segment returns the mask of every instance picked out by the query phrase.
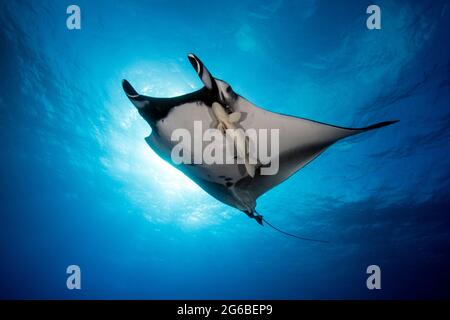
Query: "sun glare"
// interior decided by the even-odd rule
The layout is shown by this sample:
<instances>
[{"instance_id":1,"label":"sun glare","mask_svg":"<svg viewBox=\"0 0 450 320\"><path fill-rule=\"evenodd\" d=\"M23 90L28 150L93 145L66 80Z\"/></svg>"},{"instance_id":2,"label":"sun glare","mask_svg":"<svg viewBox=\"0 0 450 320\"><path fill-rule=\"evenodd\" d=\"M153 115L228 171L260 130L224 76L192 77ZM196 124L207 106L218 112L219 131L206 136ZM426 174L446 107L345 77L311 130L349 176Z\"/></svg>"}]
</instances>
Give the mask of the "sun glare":
<instances>
[{"instance_id":1,"label":"sun glare","mask_svg":"<svg viewBox=\"0 0 450 320\"><path fill-rule=\"evenodd\" d=\"M100 160L109 172L124 184L124 191L133 203L142 209L143 213L149 221L160 223L167 223L174 222L185 228L197 228L221 221L226 215L226 207L217 202L189 178L180 171L160 158L147 144L144 139L151 133L151 128L139 115L130 103L124 102L123 93L114 85L111 89L111 104L107 107L111 114L110 125L107 130L107 138L103 140L107 146L108 155ZM123 77L132 81L138 91L144 94L161 97L168 96L174 96L192 91L192 87L185 83L173 83L174 79L181 78L170 74L169 78L161 77L161 73L148 66L135 67L128 72L124 72ZM167 89L163 90L166 85Z\"/></svg>"}]
</instances>

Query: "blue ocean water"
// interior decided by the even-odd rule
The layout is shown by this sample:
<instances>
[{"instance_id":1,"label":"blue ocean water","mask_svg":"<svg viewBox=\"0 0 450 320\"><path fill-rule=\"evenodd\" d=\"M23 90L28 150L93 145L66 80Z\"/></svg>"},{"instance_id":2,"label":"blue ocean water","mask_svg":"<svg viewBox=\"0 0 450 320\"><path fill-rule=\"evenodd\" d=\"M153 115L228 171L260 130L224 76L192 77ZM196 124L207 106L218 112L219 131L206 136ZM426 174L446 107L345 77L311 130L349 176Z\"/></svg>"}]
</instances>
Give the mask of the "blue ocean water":
<instances>
[{"instance_id":1,"label":"blue ocean water","mask_svg":"<svg viewBox=\"0 0 450 320\"><path fill-rule=\"evenodd\" d=\"M450 166L450 1L376 1L382 11L382 30L367 30L366 25L368 1L297 1L105 1L0 1L0 130L2 143L0 162L0 193L2 201L0 220L0 298L78 299L97 298L148 299L186 298L307 299L374 299L441 298L450 296L450 203L449 198ZM128 78L139 91L152 96L168 97L190 92L202 86L186 57L190 51L198 55L214 75L230 83L234 90L265 109L342 126L360 127L384 120L401 119L396 125L341 141L295 175L258 199L258 210L274 225L296 234L329 240L328 244L302 242L260 226L240 212L215 200L149 149L144 140L151 130L122 92L121 79ZM66 266L74 264L81 266L82 290L66 289ZM75 3L81 8L81 30L66 29L66 7ZM382 290L366 289L366 267L374 264L380 266Z\"/></svg>"}]
</instances>

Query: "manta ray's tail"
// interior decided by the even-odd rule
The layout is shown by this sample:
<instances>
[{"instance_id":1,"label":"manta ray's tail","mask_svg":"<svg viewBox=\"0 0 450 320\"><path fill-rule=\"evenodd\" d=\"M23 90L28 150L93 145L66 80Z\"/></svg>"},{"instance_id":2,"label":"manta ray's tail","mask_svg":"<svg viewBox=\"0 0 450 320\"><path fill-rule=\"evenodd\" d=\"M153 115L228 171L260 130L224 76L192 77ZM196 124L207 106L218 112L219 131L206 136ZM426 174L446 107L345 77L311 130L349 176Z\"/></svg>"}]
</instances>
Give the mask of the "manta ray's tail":
<instances>
[{"instance_id":1,"label":"manta ray's tail","mask_svg":"<svg viewBox=\"0 0 450 320\"><path fill-rule=\"evenodd\" d=\"M255 219L256 219L258 223L262 225L262 222L266 223L268 226L281 233L301 240L317 242L325 243L329 243L329 241L322 240L309 238L298 236L284 231L274 226L267 221L263 216L258 213L255 215Z\"/></svg>"}]
</instances>

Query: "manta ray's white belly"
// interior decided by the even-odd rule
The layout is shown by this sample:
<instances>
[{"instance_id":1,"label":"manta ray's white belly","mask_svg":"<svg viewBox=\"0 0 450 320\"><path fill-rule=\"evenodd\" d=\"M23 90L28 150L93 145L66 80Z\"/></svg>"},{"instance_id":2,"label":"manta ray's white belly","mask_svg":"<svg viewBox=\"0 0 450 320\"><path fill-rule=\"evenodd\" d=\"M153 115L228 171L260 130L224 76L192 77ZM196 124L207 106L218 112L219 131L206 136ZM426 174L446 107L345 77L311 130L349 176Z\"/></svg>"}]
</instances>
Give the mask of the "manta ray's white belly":
<instances>
[{"instance_id":1,"label":"manta ray's white belly","mask_svg":"<svg viewBox=\"0 0 450 320\"><path fill-rule=\"evenodd\" d=\"M203 159L203 154L197 154L203 152L207 146L213 144L213 148L217 150L220 148L223 150L224 160L228 151L224 143L225 139L218 141L204 141L203 136L206 130L217 127L217 122L210 107L200 102L195 102L172 108L166 117L158 121L156 125L159 134L164 143L168 145L170 150L180 142L179 140L172 141L173 134L181 131L178 129L183 129L190 134L190 141L181 141L183 145L183 150L190 150L192 163L187 165L188 169L196 176L208 181L221 184L228 187L238 181L246 175L246 171L244 165L238 165L236 161L232 164L227 164L224 162L219 163L207 164L203 161L199 165L193 162L194 159ZM203 148L194 148L194 139L200 139ZM201 124L201 131L198 132L199 124Z\"/></svg>"}]
</instances>

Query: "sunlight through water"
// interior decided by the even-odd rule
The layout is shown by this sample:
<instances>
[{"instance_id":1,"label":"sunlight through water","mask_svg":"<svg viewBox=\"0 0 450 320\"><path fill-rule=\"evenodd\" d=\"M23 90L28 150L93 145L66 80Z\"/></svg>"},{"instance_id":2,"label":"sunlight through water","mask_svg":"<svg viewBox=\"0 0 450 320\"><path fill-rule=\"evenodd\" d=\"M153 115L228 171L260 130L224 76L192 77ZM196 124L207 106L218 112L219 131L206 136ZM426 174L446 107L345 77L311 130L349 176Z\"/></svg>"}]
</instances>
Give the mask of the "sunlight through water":
<instances>
[{"instance_id":1,"label":"sunlight through water","mask_svg":"<svg viewBox=\"0 0 450 320\"><path fill-rule=\"evenodd\" d=\"M107 109L111 114L111 120L107 133L107 137L104 141L108 156L101 159L102 165L115 177L124 184L123 190L132 201L138 206L149 221L159 223L175 223L184 228L197 228L216 223L226 216L225 212L230 209L216 201L183 173L160 158L147 144L144 139L151 133L151 128L139 115L137 111L128 100L122 90L115 82L110 89L111 100ZM178 75L164 72L163 67L143 63L132 67L123 73L123 77L130 80L140 93L158 97L167 97L179 95L194 90ZM180 208L185 208L180 215Z\"/></svg>"}]
</instances>

